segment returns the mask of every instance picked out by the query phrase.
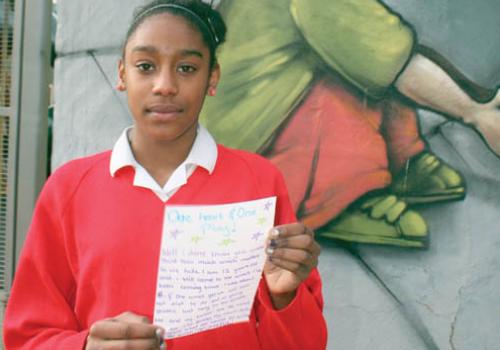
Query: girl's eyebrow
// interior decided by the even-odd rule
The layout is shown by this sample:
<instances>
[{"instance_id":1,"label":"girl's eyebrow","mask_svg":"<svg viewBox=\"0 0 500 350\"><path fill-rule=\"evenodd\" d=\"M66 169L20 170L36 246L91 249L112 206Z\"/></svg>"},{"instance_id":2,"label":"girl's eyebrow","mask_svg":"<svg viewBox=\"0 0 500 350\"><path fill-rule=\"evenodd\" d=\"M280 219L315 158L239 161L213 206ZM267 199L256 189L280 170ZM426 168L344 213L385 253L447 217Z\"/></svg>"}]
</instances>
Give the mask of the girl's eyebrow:
<instances>
[{"instance_id":1,"label":"girl's eyebrow","mask_svg":"<svg viewBox=\"0 0 500 350\"><path fill-rule=\"evenodd\" d=\"M152 46L144 45L140 45L132 48L132 52L144 52L153 54L154 53L158 53L159 50L156 47ZM184 57L191 56L196 56L202 58L204 57L202 52L198 50L194 49L184 49L180 51L180 56Z\"/></svg>"},{"instance_id":2,"label":"girl's eyebrow","mask_svg":"<svg viewBox=\"0 0 500 350\"><path fill-rule=\"evenodd\" d=\"M194 49L186 49L181 51L181 56L197 56L201 58L203 58L204 57L202 52L198 50Z\"/></svg>"},{"instance_id":3,"label":"girl's eyebrow","mask_svg":"<svg viewBox=\"0 0 500 350\"><path fill-rule=\"evenodd\" d=\"M140 52L155 53L159 51L153 46L143 46L139 45L132 48L132 52Z\"/></svg>"}]
</instances>

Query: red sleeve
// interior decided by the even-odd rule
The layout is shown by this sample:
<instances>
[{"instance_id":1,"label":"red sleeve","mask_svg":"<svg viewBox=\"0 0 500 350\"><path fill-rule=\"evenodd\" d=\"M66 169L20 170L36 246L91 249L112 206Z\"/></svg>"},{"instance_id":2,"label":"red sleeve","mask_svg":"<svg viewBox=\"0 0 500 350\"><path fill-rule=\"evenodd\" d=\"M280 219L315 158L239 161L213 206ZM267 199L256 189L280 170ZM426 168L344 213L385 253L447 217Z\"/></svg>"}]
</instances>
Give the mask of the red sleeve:
<instances>
[{"instance_id":1,"label":"red sleeve","mask_svg":"<svg viewBox=\"0 0 500 350\"><path fill-rule=\"evenodd\" d=\"M33 218L30 228L19 262L4 321L4 340L7 350L22 349L83 349L88 331L81 330L73 309L74 305L75 281L68 257L68 246L64 237L62 221L63 197L54 192L53 174L41 194L35 209Z\"/></svg>"},{"instance_id":2,"label":"red sleeve","mask_svg":"<svg viewBox=\"0 0 500 350\"><path fill-rule=\"evenodd\" d=\"M327 329L325 320L322 312L323 308L322 285L318 270L314 269L309 276L298 288L295 298L285 309L275 310L272 304L267 286L264 278L261 279L254 308L257 321L257 332L262 349L267 350L288 349L286 350L302 349L320 350L326 348L327 336ZM276 225L290 223L296 221L283 178L279 175L276 184L278 195L276 217Z\"/></svg>"}]
</instances>

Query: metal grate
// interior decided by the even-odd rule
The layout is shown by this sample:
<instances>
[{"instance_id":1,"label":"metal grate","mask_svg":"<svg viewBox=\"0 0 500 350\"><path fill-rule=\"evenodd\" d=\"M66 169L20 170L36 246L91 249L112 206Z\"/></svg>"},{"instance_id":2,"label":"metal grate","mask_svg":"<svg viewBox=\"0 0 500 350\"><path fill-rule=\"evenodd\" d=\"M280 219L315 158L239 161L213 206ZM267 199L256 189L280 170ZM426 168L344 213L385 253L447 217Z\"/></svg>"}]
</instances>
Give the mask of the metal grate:
<instances>
[{"instance_id":1,"label":"metal grate","mask_svg":"<svg viewBox=\"0 0 500 350\"><path fill-rule=\"evenodd\" d=\"M9 141L9 118L4 116L0 116L0 195L0 291L5 289L6 281L7 258L8 254L6 245L7 243L6 229L7 219L7 191L8 169Z\"/></svg>"},{"instance_id":2,"label":"metal grate","mask_svg":"<svg viewBox=\"0 0 500 350\"><path fill-rule=\"evenodd\" d=\"M14 0L1 0L0 3L0 75L0 107L6 107L10 106L11 100L11 66L12 60L13 34Z\"/></svg>"},{"instance_id":3,"label":"metal grate","mask_svg":"<svg viewBox=\"0 0 500 350\"><path fill-rule=\"evenodd\" d=\"M9 122L11 117L9 109L5 109L11 106L12 77L11 79L14 23L14 0L0 0L0 107L4 109L4 114L0 116L0 291L6 291L7 287L7 279L9 277L7 269L9 252L7 250L8 235L7 228L7 187L9 156Z\"/></svg>"},{"instance_id":4,"label":"metal grate","mask_svg":"<svg viewBox=\"0 0 500 350\"><path fill-rule=\"evenodd\" d=\"M7 302L7 294L3 292L0 291L0 337L0 350L4 349L3 347L3 343L1 340L2 338L3 340L3 323L5 310Z\"/></svg>"}]
</instances>

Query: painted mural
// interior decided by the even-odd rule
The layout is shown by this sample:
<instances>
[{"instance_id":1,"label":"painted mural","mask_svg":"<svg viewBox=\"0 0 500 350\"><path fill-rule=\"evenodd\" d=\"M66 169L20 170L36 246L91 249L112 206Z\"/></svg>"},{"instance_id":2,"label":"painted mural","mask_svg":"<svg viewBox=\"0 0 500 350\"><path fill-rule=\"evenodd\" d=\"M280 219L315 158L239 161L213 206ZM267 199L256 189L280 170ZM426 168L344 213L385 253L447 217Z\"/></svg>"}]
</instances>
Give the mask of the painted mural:
<instances>
[{"instance_id":1,"label":"painted mural","mask_svg":"<svg viewBox=\"0 0 500 350\"><path fill-rule=\"evenodd\" d=\"M500 157L500 95L497 90L489 90L472 83L435 49L419 45L418 35L407 22L390 8L377 0L261 0L245 1L221 1L220 8L231 30L219 58L224 73L217 97L207 101L201 119L220 143L261 153L281 169L289 188L291 200L299 219L314 228L319 235L341 241L422 248L428 245L430 228L418 208L440 202L462 200L467 194L467 183L459 172L439 158L427 145L419 128L417 107L430 109L477 131L491 152Z\"/></svg>"}]
</instances>

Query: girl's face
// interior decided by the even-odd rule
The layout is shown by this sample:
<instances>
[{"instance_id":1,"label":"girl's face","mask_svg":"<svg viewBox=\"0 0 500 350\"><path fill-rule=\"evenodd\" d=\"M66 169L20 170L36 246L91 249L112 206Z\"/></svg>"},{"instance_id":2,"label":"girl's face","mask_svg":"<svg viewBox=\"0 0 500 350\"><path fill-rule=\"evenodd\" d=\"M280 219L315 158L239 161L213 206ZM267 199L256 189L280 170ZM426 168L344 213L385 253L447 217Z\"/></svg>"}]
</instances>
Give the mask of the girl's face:
<instances>
[{"instance_id":1,"label":"girl's face","mask_svg":"<svg viewBox=\"0 0 500 350\"><path fill-rule=\"evenodd\" d=\"M202 36L191 24L182 17L163 12L148 18L133 33L125 47L124 59L119 63L120 86L127 91L129 108L134 118L136 132L143 136L159 141L175 141L181 139L190 139L195 137L198 118L208 87L217 85L220 73L218 65L210 71L210 51L203 41Z\"/></svg>"}]
</instances>

